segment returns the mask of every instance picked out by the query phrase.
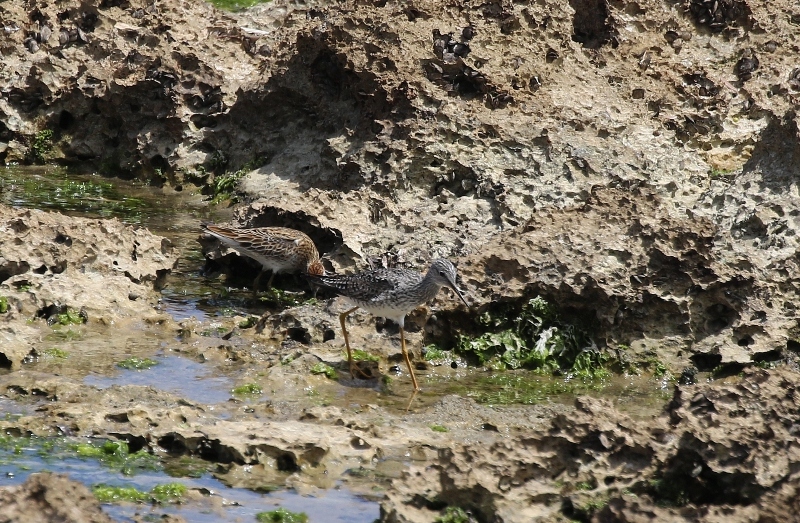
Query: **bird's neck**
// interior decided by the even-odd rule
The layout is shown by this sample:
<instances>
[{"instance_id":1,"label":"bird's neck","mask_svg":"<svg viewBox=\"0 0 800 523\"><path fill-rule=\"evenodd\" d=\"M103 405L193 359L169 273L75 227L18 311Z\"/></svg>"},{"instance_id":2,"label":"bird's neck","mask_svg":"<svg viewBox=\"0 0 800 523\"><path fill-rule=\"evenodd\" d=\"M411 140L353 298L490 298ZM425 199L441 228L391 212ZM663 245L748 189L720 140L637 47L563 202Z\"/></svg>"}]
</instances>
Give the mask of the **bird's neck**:
<instances>
[{"instance_id":1,"label":"bird's neck","mask_svg":"<svg viewBox=\"0 0 800 523\"><path fill-rule=\"evenodd\" d=\"M424 301L427 302L433 299L438 293L442 285L437 281L430 270L421 281L419 285L422 288L423 292Z\"/></svg>"}]
</instances>

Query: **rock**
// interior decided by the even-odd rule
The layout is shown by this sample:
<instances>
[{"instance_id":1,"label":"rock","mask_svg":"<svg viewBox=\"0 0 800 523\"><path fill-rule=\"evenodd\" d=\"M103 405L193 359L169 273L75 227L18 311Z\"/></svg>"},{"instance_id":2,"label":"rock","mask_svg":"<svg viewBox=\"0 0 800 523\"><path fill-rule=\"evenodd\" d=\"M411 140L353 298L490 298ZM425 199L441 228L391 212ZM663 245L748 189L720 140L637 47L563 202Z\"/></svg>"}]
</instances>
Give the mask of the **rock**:
<instances>
[{"instance_id":1,"label":"rock","mask_svg":"<svg viewBox=\"0 0 800 523\"><path fill-rule=\"evenodd\" d=\"M89 489L81 483L71 480L65 475L46 473L37 473L31 475L21 486L0 488L0 522L15 523L111 523L114 521L102 511L100 504Z\"/></svg>"},{"instance_id":2,"label":"rock","mask_svg":"<svg viewBox=\"0 0 800 523\"><path fill-rule=\"evenodd\" d=\"M10 305L1 334L9 341L0 346L0 366L16 369L31 352L41 334L28 320L39 317L49 321L72 310L75 322L91 320L107 325L122 321L164 320L154 308L159 297L158 291L177 261L173 247L167 239L153 235L147 230L126 225L117 220L74 218L55 213L11 208L0 204L0 235L13 240L3 242L0 246L0 295L7 297ZM135 300L128 299L131 295L140 297Z\"/></svg>"},{"instance_id":3,"label":"rock","mask_svg":"<svg viewBox=\"0 0 800 523\"><path fill-rule=\"evenodd\" d=\"M563 517L602 521L648 521L655 515L662 521L709 521L702 514L717 513L732 522L752 521L756 514L777 521L791 520L798 509L796 493L800 485L800 475L790 464L798 460L793 444L794 413L797 408L796 371L747 371L740 384L702 384L676 387L675 395L664 416L649 427L617 412L607 401L579 397L572 413L555 416L549 427L494 441L488 445L465 443L440 451L433 465L413 466L399 479L394 480L381 509L381 522L431 521L443 505L465 508L477 515L478 519L511 523ZM601 499L602 509L584 508Z\"/></svg>"}]
</instances>

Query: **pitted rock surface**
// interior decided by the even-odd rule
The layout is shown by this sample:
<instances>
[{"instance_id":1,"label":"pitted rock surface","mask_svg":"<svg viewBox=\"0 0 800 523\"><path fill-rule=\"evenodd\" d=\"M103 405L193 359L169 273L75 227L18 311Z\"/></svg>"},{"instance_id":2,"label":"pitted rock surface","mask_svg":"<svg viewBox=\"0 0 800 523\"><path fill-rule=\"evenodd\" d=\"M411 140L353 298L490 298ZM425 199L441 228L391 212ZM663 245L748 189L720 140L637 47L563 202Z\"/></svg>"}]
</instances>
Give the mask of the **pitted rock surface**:
<instances>
[{"instance_id":1,"label":"pitted rock surface","mask_svg":"<svg viewBox=\"0 0 800 523\"><path fill-rule=\"evenodd\" d=\"M4 320L0 334L6 341L0 348L8 366L16 369L30 352L34 342L39 336L37 329L28 322L28 318L50 319L71 309L85 320L110 325L115 321L164 320L154 308L158 299L158 291L177 261L173 246L166 238L155 236L147 230L126 225L117 220L74 218L55 213L11 208L0 204L0 234L4 239L0 247L0 293L8 299L9 311L2 316Z\"/></svg>"},{"instance_id":2,"label":"pitted rock surface","mask_svg":"<svg viewBox=\"0 0 800 523\"><path fill-rule=\"evenodd\" d=\"M414 466L399 480L395 480L382 507L382 522L420 522L432 517L445 504L469 509L479 521L525 522L530 521L557 521L562 517L609 521L703 521L789 521L795 517L800 476L791 464L797 462L797 394L793 372L752 370L737 384L702 384L679 387L659 423L651 426L629 419L603 400L580 398L572 412L555 416L549 427L500 439L487 445L464 443L440 451L434 465ZM594 512L585 508L600 500L603 508Z\"/></svg>"},{"instance_id":3,"label":"pitted rock surface","mask_svg":"<svg viewBox=\"0 0 800 523\"><path fill-rule=\"evenodd\" d=\"M86 486L81 483L71 480L65 475L46 473L32 474L27 481L20 486L0 488L0 523L113 523L112 519L102 511L100 504Z\"/></svg>"}]
</instances>

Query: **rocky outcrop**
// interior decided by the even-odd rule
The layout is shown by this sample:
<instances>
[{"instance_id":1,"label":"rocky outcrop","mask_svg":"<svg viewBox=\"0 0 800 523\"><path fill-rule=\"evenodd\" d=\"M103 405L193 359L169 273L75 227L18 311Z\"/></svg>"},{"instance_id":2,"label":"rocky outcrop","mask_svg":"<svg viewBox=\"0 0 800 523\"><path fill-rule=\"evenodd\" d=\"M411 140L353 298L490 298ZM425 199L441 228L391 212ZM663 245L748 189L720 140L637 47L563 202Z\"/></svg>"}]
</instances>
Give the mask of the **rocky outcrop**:
<instances>
[{"instance_id":1,"label":"rocky outcrop","mask_svg":"<svg viewBox=\"0 0 800 523\"><path fill-rule=\"evenodd\" d=\"M793 371L749 371L738 385L708 384L679 387L658 424L648 426L619 414L608 402L587 398L578 399L574 413L556 416L547 429L499 439L488 446L463 443L451 449L440 449L435 465L415 466L394 483L382 507L382 522L431 521L446 505L470 510L478 521L522 522L558 520L558 516L595 521L644 521L655 517L660 521L714 521L722 513L727 521L751 521L760 515L762 521L787 521L795 518L800 477L792 465L797 459L794 410L798 409Z\"/></svg>"},{"instance_id":2,"label":"rocky outcrop","mask_svg":"<svg viewBox=\"0 0 800 523\"><path fill-rule=\"evenodd\" d=\"M21 486L0 488L0 523L113 523L112 519L102 511L99 503L91 492L83 484L70 480L67 476L49 473L31 474L31 476Z\"/></svg>"},{"instance_id":3,"label":"rocky outcrop","mask_svg":"<svg viewBox=\"0 0 800 523\"><path fill-rule=\"evenodd\" d=\"M129 173L214 184L209 175L254 166L238 187L254 207L238 210L238 221L252 225L295 225L309 233L337 268L352 270L373 258L420 267L433 257L467 258L476 304L481 311L539 290L577 313L599 316L598 342L641 351L652 345L673 347L665 359L705 369L780 357L795 346L796 322L792 306L798 224L793 216L798 140L796 106L799 86L791 49L798 31L787 2L663 3L653 1L626 3L444 4L423 0L413 4L342 2L315 5L275 2L235 15L222 14L203 3L88 2L41 6L3 5L8 86L0 100L1 139L4 161L32 160L89 161ZM509 252L505 238L538 236L542 244L573 242L559 274L529 273L530 281L497 286L497 263L525 263L525 251ZM595 235L611 242L605 251L589 239ZM624 193L625 202L596 202Z\"/></svg>"},{"instance_id":4,"label":"rocky outcrop","mask_svg":"<svg viewBox=\"0 0 800 523\"><path fill-rule=\"evenodd\" d=\"M0 366L15 368L36 348L36 340L40 337L37 326L29 323L30 319L40 318L42 322L57 323L60 315L70 314L69 323L90 321L108 325L115 321L157 319L159 315L154 309L158 299L158 291L178 259L168 239L154 235L145 229L126 225L118 220L74 218L55 213L11 208L0 204L0 234L5 239L0 246L0 294L8 300L8 311L3 314L0 334L5 341L0 347Z\"/></svg>"}]
</instances>

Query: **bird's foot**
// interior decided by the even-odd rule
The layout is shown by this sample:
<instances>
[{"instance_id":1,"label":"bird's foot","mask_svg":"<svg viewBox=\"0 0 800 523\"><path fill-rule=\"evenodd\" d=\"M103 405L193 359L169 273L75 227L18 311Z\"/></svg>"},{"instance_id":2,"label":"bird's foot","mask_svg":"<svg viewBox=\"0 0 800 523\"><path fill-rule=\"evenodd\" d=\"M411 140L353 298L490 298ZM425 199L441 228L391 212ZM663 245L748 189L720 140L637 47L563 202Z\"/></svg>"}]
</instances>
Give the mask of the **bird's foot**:
<instances>
[{"instance_id":1,"label":"bird's foot","mask_svg":"<svg viewBox=\"0 0 800 523\"><path fill-rule=\"evenodd\" d=\"M351 378L356 379L373 379L374 377L371 372L368 374L362 370L360 366L354 361L350 361L350 370Z\"/></svg>"}]
</instances>

